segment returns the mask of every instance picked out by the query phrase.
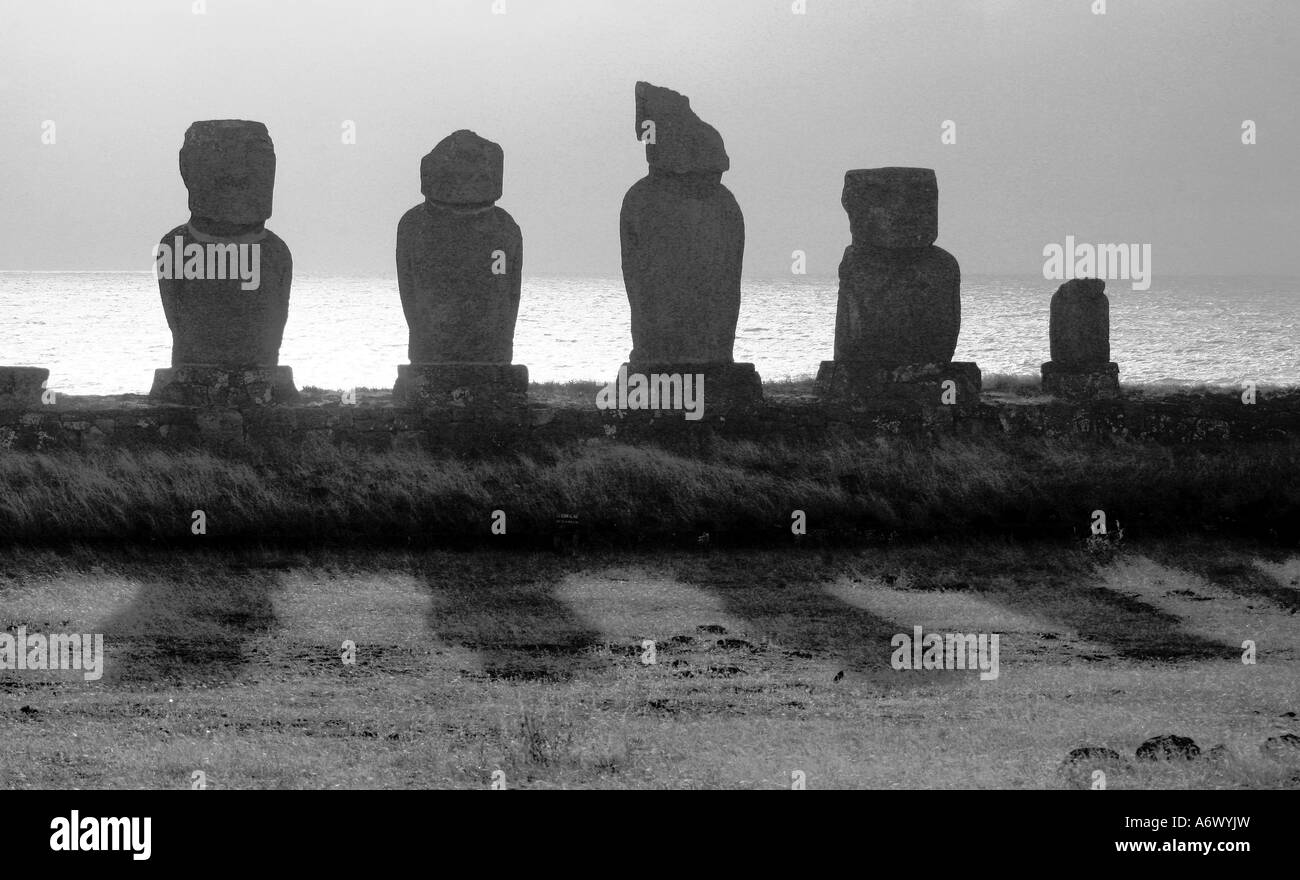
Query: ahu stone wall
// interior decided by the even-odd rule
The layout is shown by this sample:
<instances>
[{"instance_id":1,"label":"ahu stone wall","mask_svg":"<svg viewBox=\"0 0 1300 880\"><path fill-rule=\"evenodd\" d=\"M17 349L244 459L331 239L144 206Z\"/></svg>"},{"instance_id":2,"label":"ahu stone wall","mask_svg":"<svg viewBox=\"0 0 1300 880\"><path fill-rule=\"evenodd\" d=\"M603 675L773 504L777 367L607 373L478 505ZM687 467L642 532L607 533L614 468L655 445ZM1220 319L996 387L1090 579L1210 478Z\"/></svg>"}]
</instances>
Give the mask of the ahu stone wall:
<instances>
[{"instance_id":1,"label":"ahu stone wall","mask_svg":"<svg viewBox=\"0 0 1300 880\"><path fill-rule=\"evenodd\" d=\"M531 404L511 409L462 408L439 411L393 405L382 396L353 406L337 403L232 409L154 405L141 395L118 398L61 397L56 404L0 411L0 454L7 450L206 448L221 451L232 447L289 446L324 443L362 451L417 450L475 455L496 450L524 451L558 444L657 441L695 446L720 438L806 442L886 435L931 440L940 437L1116 437L1175 444L1226 441L1266 441L1300 437L1300 392L1290 392L1245 405L1233 395L1161 399L1108 399L1069 401L1045 397L1020 399L987 394L977 406L924 406L848 409L808 399L775 399L747 412L690 421L680 412L616 412L585 407Z\"/></svg>"}]
</instances>

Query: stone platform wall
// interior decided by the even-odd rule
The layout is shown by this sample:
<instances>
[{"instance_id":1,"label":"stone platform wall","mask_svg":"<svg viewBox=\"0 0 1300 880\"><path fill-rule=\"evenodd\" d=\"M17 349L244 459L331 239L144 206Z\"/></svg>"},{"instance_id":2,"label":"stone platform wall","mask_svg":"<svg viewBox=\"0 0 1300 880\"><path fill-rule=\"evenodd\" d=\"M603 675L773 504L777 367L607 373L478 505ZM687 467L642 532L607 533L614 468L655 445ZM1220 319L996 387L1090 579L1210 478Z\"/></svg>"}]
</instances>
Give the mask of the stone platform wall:
<instances>
[{"instance_id":1,"label":"stone platform wall","mask_svg":"<svg viewBox=\"0 0 1300 880\"><path fill-rule=\"evenodd\" d=\"M752 413L687 421L680 412L617 412L570 406L531 405L516 410L478 411L467 408L428 413L380 402L314 404L234 410L152 405L143 398L65 398L57 404L24 410L0 410L0 453L6 450L203 447L219 450L242 446L318 443L375 451L413 449L473 454L596 440L637 442L651 439L689 447L715 438L806 441L900 434L923 440L940 436L1111 436L1171 443L1272 440L1300 437L1300 391L1246 405L1230 396L1095 401L1087 403L986 394L976 406L913 406L884 411L852 411L806 399L769 400Z\"/></svg>"}]
</instances>

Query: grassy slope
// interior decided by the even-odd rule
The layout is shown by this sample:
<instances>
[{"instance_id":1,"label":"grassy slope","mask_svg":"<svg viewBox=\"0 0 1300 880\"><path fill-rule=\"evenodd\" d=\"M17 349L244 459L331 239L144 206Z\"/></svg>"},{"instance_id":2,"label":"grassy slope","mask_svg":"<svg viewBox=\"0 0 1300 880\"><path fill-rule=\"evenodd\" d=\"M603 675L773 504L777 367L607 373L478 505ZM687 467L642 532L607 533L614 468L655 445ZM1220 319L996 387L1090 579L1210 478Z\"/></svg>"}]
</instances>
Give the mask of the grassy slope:
<instances>
[{"instance_id":1,"label":"grassy slope","mask_svg":"<svg viewBox=\"0 0 1300 880\"><path fill-rule=\"evenodd\" d=\"M1019 439L953 440L923 446L895 437L807 444L718 440L698 454L684 455L663 448L603 440L533 453L474 459L399 453L355 455L324 444L281 457L251 451L227 457L207 452L107 450L95 453L7 453L0 456L0 542L191 542L192 510L207 514L209 542L258 540L302 544L380 543L425 547L452 538L488 539L493 510L506 511L508 541L550 535L556 515L575 512L592 539L623 546L711 532L716 538L757 541L789 539L792 510L805 510L812 539L861 539L865 536L1039 534L1068 538L1086 531L1092 511L1102 509L1132 537L1195 531L1268 537L1287 543L1300 539L1300 440L1248 445L1169 447L1141 443Z\"/></svg>"}]
</instances>

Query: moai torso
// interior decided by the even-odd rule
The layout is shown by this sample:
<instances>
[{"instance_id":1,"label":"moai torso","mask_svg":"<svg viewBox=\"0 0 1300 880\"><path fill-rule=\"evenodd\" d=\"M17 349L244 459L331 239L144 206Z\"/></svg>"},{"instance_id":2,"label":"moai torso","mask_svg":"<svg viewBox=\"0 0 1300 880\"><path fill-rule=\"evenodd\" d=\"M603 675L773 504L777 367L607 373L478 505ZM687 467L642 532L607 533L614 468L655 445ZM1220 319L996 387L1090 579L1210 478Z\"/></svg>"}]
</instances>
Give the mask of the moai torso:
<instances>
[{"instance_id":1,"label":"moai torso","mask_svg":"<svg viewBox=\"0 0 1300 880\"><path fill-rule=\"evenodd\" d=\"M287 316L292 273L292 257L285 243L263 225L271 213L275 166L274 148L263 124L235 119L195 122L187 132L180 156L181 173L189 192L190 221L172 230L160 241L156 267L164 312L173 336L172 365L208 365L235 367L276 366Z\"/></svg>"},{"instance_id":2,"label":"moai torso","mask_svg":"<svg viewBox=\"0 0 1300 880\"><path fill-rule=\"evenodd\" d=\"M461 363L510 363L521 291L522 235L510 214L493 203L501 196L502 152L499 146L462 129L442 141L421 163L422 188L427 200L406 212L398 224L396 255L400 295L409 330L409 357L412 364Z\"/></svg>"},{"instance_id":3,"label":"moai torso","mask_svg":"<svg viewBox=\"0 0 1300 880\"><path fill-rule=\"evenodd\" d=\"M1074 279L1061 285L1051 299L1049 331L1051 361L1063 367L1097 367L1106 365L1110 359L1109 330L1109 302L1104 292L1105 282L1100 279Z\"/></svg>"},{"instance_id":4,"label":"moai torso","mask_svg":"<svg viewBox=\"0 0 1300 880\"><path fill-rule=\"evenodd\" d=\"M937 246L904 250L849 246L839 266L840 298L837 310L834 355L836 360L868 362L885 367L930 363L940 364L952 361L960 328L960 270L955 257Z\"/></svg>"}]
</instances>

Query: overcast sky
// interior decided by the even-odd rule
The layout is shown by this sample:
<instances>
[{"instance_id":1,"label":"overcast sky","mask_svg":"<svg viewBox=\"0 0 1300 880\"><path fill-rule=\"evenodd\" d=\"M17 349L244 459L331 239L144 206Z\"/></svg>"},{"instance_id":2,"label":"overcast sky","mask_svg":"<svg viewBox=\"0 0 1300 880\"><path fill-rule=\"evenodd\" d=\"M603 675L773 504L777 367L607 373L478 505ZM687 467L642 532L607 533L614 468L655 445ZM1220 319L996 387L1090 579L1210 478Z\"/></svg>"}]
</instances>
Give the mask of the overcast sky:
<instances>
[{"instance_id":1,"label":"overcast sky","mask_svg":"<svg viewBox=\"0 0 1300 880\"><path fill-rule=\"evenodd\" d=\"M149 269L153 243L189 215L176 157L187 125L198 119L241 118L266 122L279 156L272 227L292 249L297 273L391 274L397 219L419 200L419 159L449 132L470 127L505 150L504 206L523 228L526 275L619 273L618 215L624 192L645 173L643 149L635 139L633 87L638 78L679 90L724 137L733 168L723 178L746 214L746 274L757 277L789 274L792 250L806 250L809 274L833 274L849 235L839 198L846 169L890 165L933 166L940 187L940 244L955 255L966 273L1040 273L1049 242L1150 242L1155 274L1300 274L1300 152L1300 3L1295 0L1108 0L1106 15L1094 15L1091 0L807 0L806 15L793 14L788 0L504 0L505 15L493 15L492 0L206 1L206 14L194 15L191 2L0 0L0 269ZM1242 145L1242 121L1257 123L1257 145ZM956 144L941 144L943 121L956 123ZM355 121L356 144L341 143L343 121ZM42 144L44 121L54 121L55 144Z\"/></svg>"}]
</instances>

